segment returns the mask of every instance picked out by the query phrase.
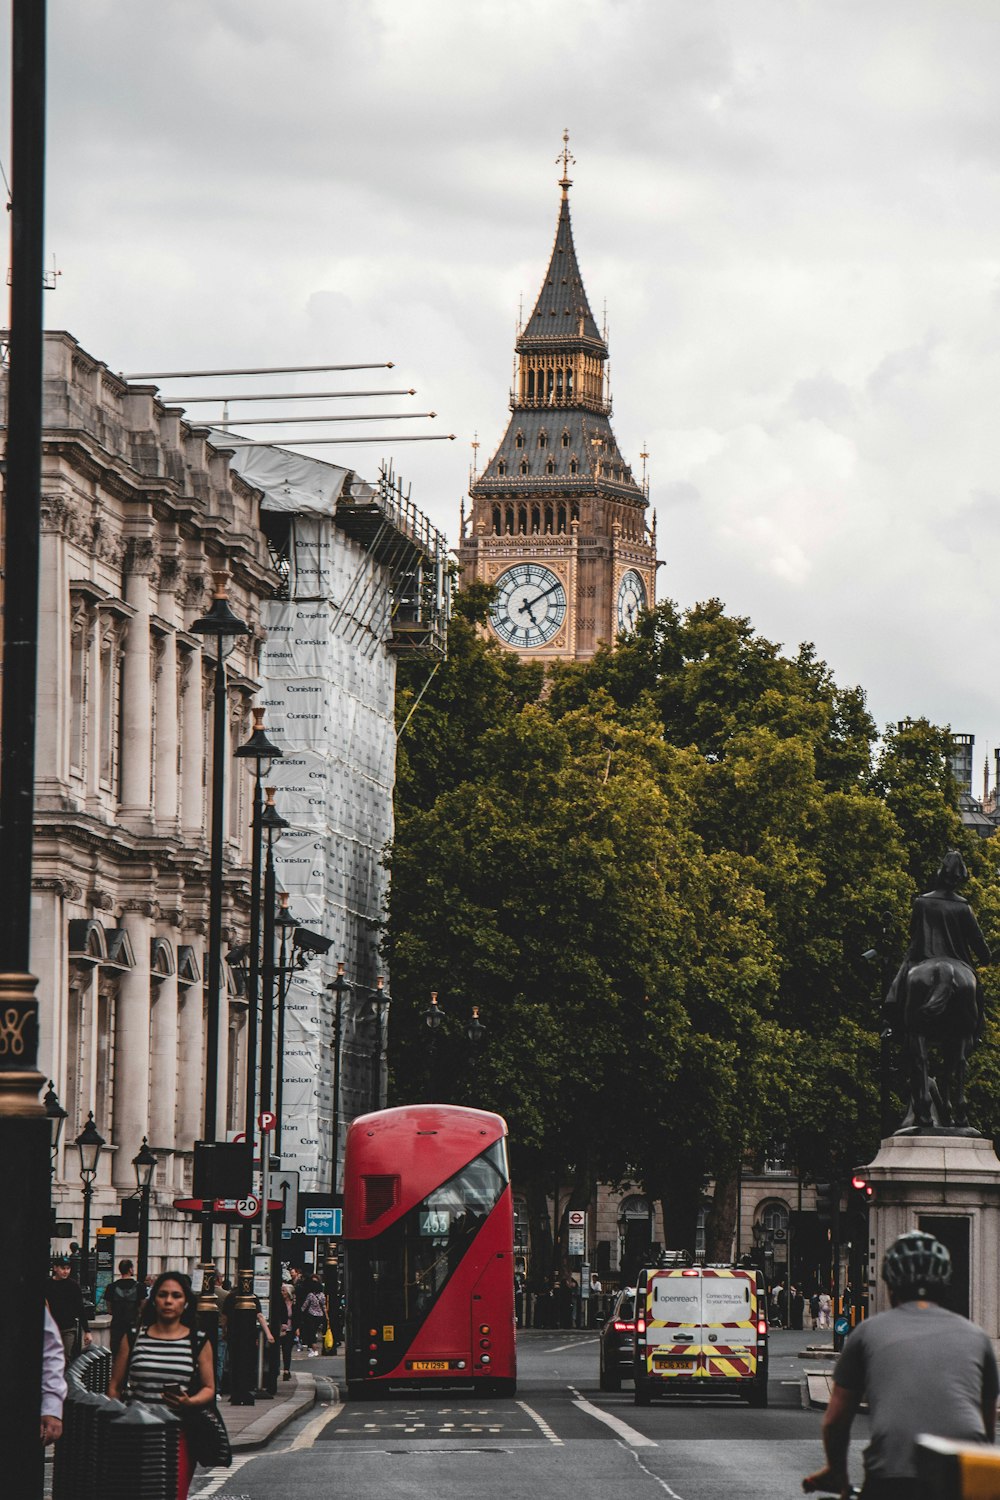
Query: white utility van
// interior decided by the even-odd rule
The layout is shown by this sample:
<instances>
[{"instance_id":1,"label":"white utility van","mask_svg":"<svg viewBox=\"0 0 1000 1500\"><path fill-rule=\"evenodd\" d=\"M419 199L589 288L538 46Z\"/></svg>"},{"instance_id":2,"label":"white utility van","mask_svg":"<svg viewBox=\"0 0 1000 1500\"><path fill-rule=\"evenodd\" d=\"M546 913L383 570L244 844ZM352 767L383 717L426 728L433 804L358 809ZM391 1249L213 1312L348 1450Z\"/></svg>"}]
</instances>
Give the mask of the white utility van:
<instances>
[{"instance_id":1,"label":"white utility van","mask_svg":"<svg viewBox=\"0 0 1000 1500\"><path fill-rule=\"evenodd\" d=\"M642 1270L637 1280L635 1311L634 1399L637 1406L649 1405L653 1395L722 1391L742 1395L753 1407L767 1406L767 1346L766 1293L762 1275L754 1269L714 1266Z\"/></svg>"}]
</instances>

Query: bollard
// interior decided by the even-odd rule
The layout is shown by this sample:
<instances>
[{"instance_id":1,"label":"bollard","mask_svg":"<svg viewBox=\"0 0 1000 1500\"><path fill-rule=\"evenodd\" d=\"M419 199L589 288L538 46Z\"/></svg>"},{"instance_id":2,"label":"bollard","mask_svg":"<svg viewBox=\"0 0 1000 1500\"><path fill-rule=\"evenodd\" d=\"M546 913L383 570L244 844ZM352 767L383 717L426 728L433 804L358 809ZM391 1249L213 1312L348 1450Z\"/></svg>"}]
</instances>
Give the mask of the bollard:
<instances>
[{"instance_id":1,"label":"bollard","mask_svg":"<svg viewBox=\"0 0 1000 1500\"><path fill-rule=\"evenodd\" d=\"M137 1402L108 1424L105 1467L100 1500L174 1500L177 1490L180 1420L166 1408Z\"/></svg>"},{"instance_id":2,"label":"bollard","mask_svg":"<svg viewBox=\"0 0 1000 1500\"><path fill-rule=\"evenodd\" d=\"M253 1269L240 1267L237 1272L237 1286L227 1323L227 1332L230 1360L230 1404L235 1405L255 1405L254 1391L257 1383L257 1337L256 1304L253 1292Z\"/></svg>"},{"instance_id":3,"label":"bollard","mask_svg":"<svg viewBox=\"0 0 1000 1500\"><path fill-rule=\"evenodd\" d=\"M197 1303L197 1328L208 1335L213 1351L213 1367L218 1369L218 1353L220 1333L220 1321L219 1304L215 1289L208 1286L208 1272L203 1277L202 1284Z\"/></svg>"}]
</instances>

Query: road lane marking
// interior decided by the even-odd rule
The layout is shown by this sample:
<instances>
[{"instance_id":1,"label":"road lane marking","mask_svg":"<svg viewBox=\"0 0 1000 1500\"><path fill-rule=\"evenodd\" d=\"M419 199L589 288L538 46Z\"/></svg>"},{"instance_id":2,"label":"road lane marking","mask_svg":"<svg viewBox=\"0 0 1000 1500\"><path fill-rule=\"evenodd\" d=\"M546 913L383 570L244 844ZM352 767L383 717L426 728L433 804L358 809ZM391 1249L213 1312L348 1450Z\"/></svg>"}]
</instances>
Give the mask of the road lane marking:
<instances>
[{"instance_id":1,"label":"road lane marking","mask_svg":"<svg viewBox=\"0 0 1000 1500\"><path fill-rule=\"evenodd\" d=\"M335 1420L343 1410L343 1402L338 1398L328 1406L324 1407L317 1415L313 1417L288 1447L287 1451L296 1451L311 1447L327 1424Z\"/></svg>"},{"instance_id":2,"label":"road lane marking","mask_svg":"<svg viewBox=\"0 0 1000 1500\"><path fill-rule=\"evenodd\" d=\"M557 1436L548 1424L524 1401L518 1400L516 1404L531 1418L542 1433L552 1444L563 1447L563 1440Z\"/></svg>"},{"instance_id":3,"label":"road lane marking","mask_svg":"<svg viewBox=\"0 0 1000 1500\"><path fill-rule=\"evenodd\" d=\"M643 1461L637 1452L631 1449L631 1455L646 1475L654 1480L671 1500L682 1500L681 1496L664 1480L650 1469Z\"/></svg>"},{"instance_id":4,"label":"road lane marking","mask_svg":"<svg viewBox=\"0 0 1000 1500\"><path fill-rule=\"evenodd\" d=\"M262 1455L256 1451L234 1458L230 1467L211 1479L206 1487L199 1489L195 1492L195 1500L205 1500L209 1497L216 1495L223 1486L228 1484L235 1473L245 1465Z\"/></svg>"},{"instance_id":5,"label":"road lane marking","mask_svg":"<svg viewBox=\"0 0 1000 1500\"><path fill-rule=\"evenodd\" d=\"M658 1447L657 1443L639 1432L621 1419L591 1403L580 1395L576 1388L568 1387L574 1398L573 1404L585 1413L608 1426L631 1448Z\"/></svg>"},{"instance_id":6,"label":"road lane marking","mask_svg":"<svg viewBox=\"0 0 1000 1500\"><path fill-rule=\"evenodd\" d=\"M599 1342L599 1336L578 1340L558 1346L546 1349L544 1352L548 1354L555 1352L564 1352L571 1349L581 1348L586 1345Z\"/></svg>"}]
</instances>

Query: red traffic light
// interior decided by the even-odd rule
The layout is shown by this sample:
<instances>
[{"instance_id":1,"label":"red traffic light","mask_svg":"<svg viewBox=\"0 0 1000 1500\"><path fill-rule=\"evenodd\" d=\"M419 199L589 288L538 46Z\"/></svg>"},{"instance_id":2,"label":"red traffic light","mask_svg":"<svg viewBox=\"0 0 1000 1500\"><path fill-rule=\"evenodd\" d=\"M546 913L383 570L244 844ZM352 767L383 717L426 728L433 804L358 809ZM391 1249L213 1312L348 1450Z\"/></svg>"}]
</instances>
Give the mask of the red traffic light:
<instances>
[{"instance_id":1,"label":"red traffic light","mask_svg":"<svg viewBox=\"0 0 1000 1500\"><path fill-rule=\"evenodd\" d=\"M863 1176L856 1173L851 1177L851 1186L856 1191L864 1193L865 1197L870 1198L873 1196L874 1189Z\"/></svg>"}]
</instances>

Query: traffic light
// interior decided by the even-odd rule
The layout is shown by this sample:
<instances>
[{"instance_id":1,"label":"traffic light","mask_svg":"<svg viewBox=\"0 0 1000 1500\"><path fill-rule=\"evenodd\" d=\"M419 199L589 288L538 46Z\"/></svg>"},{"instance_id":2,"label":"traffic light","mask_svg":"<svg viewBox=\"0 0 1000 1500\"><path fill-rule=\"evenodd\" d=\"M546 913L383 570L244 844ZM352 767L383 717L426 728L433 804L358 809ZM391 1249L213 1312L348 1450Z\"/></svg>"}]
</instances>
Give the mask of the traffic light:
<instances>
[{"instance_id":1,"label":"traffic light","mask_svg":"<svg viewBox=\"0 0 1000 1500\"><path fill-rule=\"evenodd\" d=\"M819 1223L829 1225L833 1223L839 1206L839 1184L831 1181L816 1182L816 1211Z\"/></svg>"},{"instance_id":2,"label":"traffic light","mask_svg":"<svg viewBox=\"0 0 1000 1500\"><path fill-rule=\"evenodd\" d=\"M868 1181L861 1170L855 1170L851 1177L850 1208L852 1213L863 1215L867 1214L869 1205L874 1195L874 1188Z\"/></svg>"}]
</instances>

